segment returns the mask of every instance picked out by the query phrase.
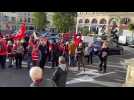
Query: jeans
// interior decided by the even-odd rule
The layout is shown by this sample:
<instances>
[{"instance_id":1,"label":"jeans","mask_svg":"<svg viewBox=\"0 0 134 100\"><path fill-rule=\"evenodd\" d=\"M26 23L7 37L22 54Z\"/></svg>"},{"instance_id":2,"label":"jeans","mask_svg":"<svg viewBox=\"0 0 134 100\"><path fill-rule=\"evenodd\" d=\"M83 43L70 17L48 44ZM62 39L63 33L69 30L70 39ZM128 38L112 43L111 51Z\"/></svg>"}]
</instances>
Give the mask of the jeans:
<instances>
[{"instance_id":1,"label":"jeans","mask_svg":"<svg viewBox=\"0 0 134 100\"><path fill-rule=\"evenodd\" d=\"M69 65L71 66L75 66L75 56L73 55L69 55Z\"/></svg>"},{"instance_id":2,"label":"jeans","mask_svg":"<svg viewBox=\"0 0 134 100\"><path fill-rule=\"evenodd\" d=\"M19 53L17 53L15 58L16 60L16 68L21 68L22 64L22 61L23 55Z\"/></svg>"}]
</instances>

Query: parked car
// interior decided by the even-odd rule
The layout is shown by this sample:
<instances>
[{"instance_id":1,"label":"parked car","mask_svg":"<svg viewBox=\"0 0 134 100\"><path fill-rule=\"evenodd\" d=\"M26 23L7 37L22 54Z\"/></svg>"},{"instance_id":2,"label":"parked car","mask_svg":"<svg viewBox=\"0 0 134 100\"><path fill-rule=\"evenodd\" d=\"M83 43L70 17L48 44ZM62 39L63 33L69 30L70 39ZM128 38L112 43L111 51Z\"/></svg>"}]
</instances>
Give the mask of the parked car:
<instances>
[{"instance_id":1,"label":"parked car","mask_svg":"<svg viewBox=\"0 0 134 100\"><path fill-rule=\"evenodd\" d=\"M117 44L115 42L111 41L109 44L109 55L123 55L124 53L124 51L123 47L118 45L117 47Z\"/></svg>"},{"instance_id":2,"label":"parked car","mask_svg":"<svg viewBox=\"0 0 134 100\"><path fill-rule=\"evenodd\" d=\"M131 44L131 43L133 40L132 36L133 38L133 32L129 30L123 30L123 31L119 33L119 36L118 43L123 45L127 45Z\"/></svg>"}]
</instances>

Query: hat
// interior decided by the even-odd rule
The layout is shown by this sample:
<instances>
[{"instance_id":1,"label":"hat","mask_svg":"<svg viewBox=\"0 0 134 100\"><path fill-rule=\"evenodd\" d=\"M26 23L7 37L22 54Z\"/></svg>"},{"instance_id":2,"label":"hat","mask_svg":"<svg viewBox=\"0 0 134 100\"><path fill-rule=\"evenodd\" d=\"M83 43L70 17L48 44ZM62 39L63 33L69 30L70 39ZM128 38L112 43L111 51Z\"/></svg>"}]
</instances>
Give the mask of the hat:
<instances>
[{"instance_id":1,"label":"hat","mask_svg":"<svg viewBox=\"0 0 134 100\"><path fill-rule=\"evenodd\" d=\"M39 67L32 67L29 72L31 79L34 81L42 79L43 75L43 70Z\"/></svg>"}]
</instances>

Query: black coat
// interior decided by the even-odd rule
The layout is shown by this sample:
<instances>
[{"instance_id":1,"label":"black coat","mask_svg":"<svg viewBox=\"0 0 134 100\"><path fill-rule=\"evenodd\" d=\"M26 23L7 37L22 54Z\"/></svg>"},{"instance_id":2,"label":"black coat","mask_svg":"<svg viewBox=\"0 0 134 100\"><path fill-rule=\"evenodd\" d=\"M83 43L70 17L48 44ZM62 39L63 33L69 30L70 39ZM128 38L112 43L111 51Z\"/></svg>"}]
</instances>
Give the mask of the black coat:
<instances>
[{"instance_id":1,"label":"black coat","mask_svg":"<svg viewBox=\"0 0 134 100\"><path fill-rule=\"evenodd\" d=\"M54 74L54 77L53 75L52 79L55 83L57 87L65 87L66 86L67 74L67 70L64 71L59 67Z\"/></svg>"}]
</instances>

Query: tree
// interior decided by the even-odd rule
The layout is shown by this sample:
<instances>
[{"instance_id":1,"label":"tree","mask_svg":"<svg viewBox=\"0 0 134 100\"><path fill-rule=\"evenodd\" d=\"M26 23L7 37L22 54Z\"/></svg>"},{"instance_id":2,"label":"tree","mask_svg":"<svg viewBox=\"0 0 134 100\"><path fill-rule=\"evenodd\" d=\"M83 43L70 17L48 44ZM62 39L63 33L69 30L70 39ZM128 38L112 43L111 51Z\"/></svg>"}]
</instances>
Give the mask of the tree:
<instances>
[{"instance_id":1,"label":"tree","mask_svg":"<svg viewBox=\"0 0 134 100\"><path fill-rule=\"evenodd\" d=\"M35 26L36 26L39 31L40 29L40 31L44 29L48 23L47 19L46 14L45 12L33 12L33 24L35 24Z\"/></svg>"},{"instance_id":2,"label":"tree","mask_svg":"<svg viewBox=\"0 0 134 100\"><path fill-rule=\"evenodd\" d=\"M87 36L89 33L89 28L86 26L80 29L80 31L84 34L82 35Z\"/></svg>"},{"instance_id":3,"label":"tree","mask_svg":"<svg viewBox=\"0 0 134 100\"><path fill-rule=\"evenodd\" d=\"M75 18L75 13L71 12L55 12L53 16L53 23L60 33L61 32L67 32L71 31L74 25L75 25L74 16Z\"/></svg>"},{"instance_id":4,"label":"tree","mask_svg":"<svg viewBox=\"0 0 134 100\"><path fill-rule=\"evenodd\" d=\"M129 24L128 27L129 30L134 31L134 24Z\"/></svg>"}]
</instances>

